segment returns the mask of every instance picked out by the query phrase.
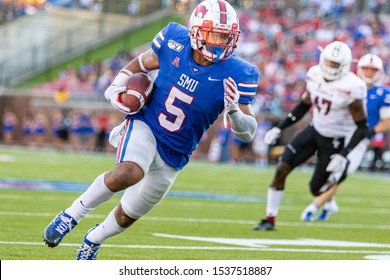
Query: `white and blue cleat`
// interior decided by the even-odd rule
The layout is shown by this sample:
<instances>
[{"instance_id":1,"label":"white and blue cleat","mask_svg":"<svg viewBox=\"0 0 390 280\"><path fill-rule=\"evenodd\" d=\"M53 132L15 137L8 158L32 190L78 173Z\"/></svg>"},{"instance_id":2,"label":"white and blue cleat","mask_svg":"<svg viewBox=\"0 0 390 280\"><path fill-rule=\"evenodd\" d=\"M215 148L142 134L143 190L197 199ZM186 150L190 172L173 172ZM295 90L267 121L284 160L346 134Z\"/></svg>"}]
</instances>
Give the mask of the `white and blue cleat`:
<instances>
[{"instance_id":1,"label":"white and blue cleat","mask_svg":"<svg viewBox=\"0 0 390 280\"><path fill-rule=\"evenodd\" d=\"M62 211L62 212L57 215L50 223L45 229L43 235L44 242L50 247L52 248L58 246L59 244L65 236L67 234L77 225L77 221L74 218Z\"/></svg>"},{"instance_id":2,"label":"white and blue cleat","mask_svg":"<svg viewBox=\"0 0 390 280\"><path fill-rule=\"evenodd\" d=\"M77 254L76 260L96 260L97 255L101 244L97 243L95 243L87 239L88 234L99 225L97 223L97 225L89 230L85 236L83 242L80 247L78 251L78 256Z\"/></svg>"}]
</instances>

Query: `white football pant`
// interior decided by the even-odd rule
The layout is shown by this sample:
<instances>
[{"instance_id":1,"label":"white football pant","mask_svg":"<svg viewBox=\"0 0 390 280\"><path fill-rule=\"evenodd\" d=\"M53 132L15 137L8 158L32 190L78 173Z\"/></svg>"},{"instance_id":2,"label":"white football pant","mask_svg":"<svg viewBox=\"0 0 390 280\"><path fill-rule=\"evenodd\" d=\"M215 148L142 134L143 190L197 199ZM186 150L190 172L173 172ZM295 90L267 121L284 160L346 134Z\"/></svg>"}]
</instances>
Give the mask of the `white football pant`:
<instances>
[{"instance_id":1,"label":"white football pant","mask_svg":"<svg viewBox=\"0 0 390 280\"><path fill-rule=\"evenodd\" d=\"M131 161L137 164L144 172L144 178L136 184L126 189L121 199L121 204L124 211L130 218L138 219L147 213L162 200L173 184L179 172L179 171L166 164L159 154L157 150L156 140L151 130L144 122L137 120L127 120L126 126L117 149L117 163L127 161Z\"/></svg>"}]
</instances>

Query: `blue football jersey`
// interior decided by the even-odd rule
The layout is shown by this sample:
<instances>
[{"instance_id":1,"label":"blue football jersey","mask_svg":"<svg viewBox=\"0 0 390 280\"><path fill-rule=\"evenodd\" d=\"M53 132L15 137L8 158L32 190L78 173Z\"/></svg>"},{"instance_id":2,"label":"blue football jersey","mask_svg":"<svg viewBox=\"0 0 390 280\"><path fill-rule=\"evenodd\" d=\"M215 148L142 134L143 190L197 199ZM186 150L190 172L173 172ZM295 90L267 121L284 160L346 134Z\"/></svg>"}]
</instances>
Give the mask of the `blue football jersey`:
<instances>
[{"instance_id":1,"label":"blue football jersey","mask_svg":"<svg viewBox=\"0 0 390 280\"><path fill-rule=\"evenodd\" d=\"M126 116L129 118L140 119L149 125L157 140L157 147L160 154L166 163L180 171L188 162L190 155L196 148L203 134L213 123L224 110L224 95L223 80L229 77L234 79L240 92L239 102L245 104L251 104L256 93L259 75L257 68L235 55L230 58L208 66L199 65L193 59L188 28L176 23L170 23L159 32L152 41L151 47L158 57L160 68L154 83L153 98L138 114Z\"/></svg>"},{"instance_id":2,"label":"blue football jersey","mask_svg":"<svg viewBox=\"0 0 390 280\"><path fill-rule=\"evenodd\" d=\"M383 107L390 107L390 89L386 87L382 86L375 86L371 88L370 88L367 93L367 102L366 106L367 110L367 115L369 127L371 130L377 124L380 122L380 109Z\"/></svg>"}]
</instances>

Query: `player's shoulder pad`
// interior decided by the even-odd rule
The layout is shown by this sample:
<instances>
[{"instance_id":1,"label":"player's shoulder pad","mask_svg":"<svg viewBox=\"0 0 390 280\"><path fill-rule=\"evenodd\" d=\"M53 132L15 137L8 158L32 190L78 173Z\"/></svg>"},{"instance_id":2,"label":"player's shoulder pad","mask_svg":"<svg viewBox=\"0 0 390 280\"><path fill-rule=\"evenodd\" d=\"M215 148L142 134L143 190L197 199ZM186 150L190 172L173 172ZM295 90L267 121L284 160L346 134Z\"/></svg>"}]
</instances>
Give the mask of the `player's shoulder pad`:
<instances>
[{"instance_id":1,"label":"player's shoulder pad","mask_svg":"<svg viewBox=\"0 0 390 280\"><path fill-rule=\"evenodd\" d=\"M187 27L175 22L171 22L166 26L167 28L167 32L172 35L182 35L189 36L189 30Z\"/></svg>"},{"instance_id":2,"label":"player's shoulder pad","mask_svg":"<svg viewBox=\"0 0 390 280\"><path fill-rule=\"evenodd\" d=\"M229 71L229 75L237 82L258 83L259 77L260 76L258 68L252 64L245 60L241 58L237 55L233 53L233 56L226 61L229 65L225 66L228 70Z\"/></svg>"},{"instance_id":3,"label":"player's shoulder pad","mask_svg":"<svg viewBox=\"0 0 390 280\"><path fill-rule=\"evenodd\" d=\"M390 88L385 86L378 86L376 90L377 94L379 94L383 96L383 103L387 105L388 107L390 104Z\"/></svg>"},{"instance_id":4,"label":"player's shoulder pad","mask_svg":"<svg viewBox=\"0 0 390 280\"><path fill-rule=\"evenodd\" d=\"M351 96L352 98L357 99L362 99L366 98L367 94L367 87L365 82L354 73L352 72L348 72L344 78L345 79L345 83L352 87Z\"/></svg>"},{"instance_id":5,"label":"player's shoulder pad","mask_svg":"<svg viewBox=\"0 0 390 280\"><path fill-rule=\"evenodd\" d=\"M390 87L385 86L381 86L379 87L383 89L383 94L388 95L390 95Z\"/></svg>"},{"instance_id":6,"label":"player's shoulder pad","mask_svg":"<svg viewBox=\"0 0 390 280\"><path fill-rule=\"evenodd\" d=\"M159 49L170 42L174 41L189 40L188 28L180 24L173 22L172 22L167 25L157 34L153 40L152 47L156 48L154 49Z\"/></svg>"},{"instance_id":7,"label":"player's shoulder pad","mask_svg":"<svg viewBox=\"0 0 390 280\"><path fill-rule=\"evenodd\" d=\"M321 69L320 70L320 65L316 64L318 65L311 66L308 70L306 74L306 79L314 80L316 76L320 75L321 76L322 76Z\"/></svg>"}]
</instances>

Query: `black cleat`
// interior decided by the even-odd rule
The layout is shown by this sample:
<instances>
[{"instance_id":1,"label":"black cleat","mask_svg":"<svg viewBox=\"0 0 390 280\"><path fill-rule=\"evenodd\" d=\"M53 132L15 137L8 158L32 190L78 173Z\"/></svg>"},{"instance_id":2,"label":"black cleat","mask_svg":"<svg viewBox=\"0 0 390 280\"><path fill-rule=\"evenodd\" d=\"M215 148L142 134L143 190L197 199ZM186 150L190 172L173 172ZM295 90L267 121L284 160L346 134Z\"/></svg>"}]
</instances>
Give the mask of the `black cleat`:
<instances>
[{"instance_id":1,"label":"black cleat","mask_svg":"<svg viewBox=\"0 0 390 280\"><path fill-rule=\"evenodd\" d=\"M275 230L275 223L270 221L266 219L262 219L259 224L253 227L253 230L267 231L271 231Z\"/></svg>"}]
</instances>

